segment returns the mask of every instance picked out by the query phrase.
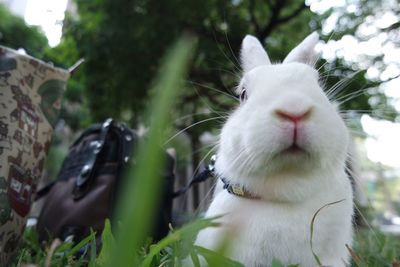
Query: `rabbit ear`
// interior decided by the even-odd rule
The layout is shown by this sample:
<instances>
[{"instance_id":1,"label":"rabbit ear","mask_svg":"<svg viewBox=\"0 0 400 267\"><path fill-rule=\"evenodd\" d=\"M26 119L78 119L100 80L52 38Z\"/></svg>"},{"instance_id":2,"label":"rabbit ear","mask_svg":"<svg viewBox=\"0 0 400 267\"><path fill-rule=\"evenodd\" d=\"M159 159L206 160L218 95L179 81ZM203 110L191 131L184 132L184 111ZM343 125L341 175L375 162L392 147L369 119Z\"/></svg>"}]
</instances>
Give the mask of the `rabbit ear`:
<instances>
[{"instance_id":1,"label":"rabbit ear","mask_svg":"<svg viewBox=\"0 0 400 267\"><path fill-rule=\"evenodd\" d=\"M296 62L298 62L308 64L313 66L314 65L317 58L316 54L314 50L315 47L319 40L319 36L317 32L314 32L308 36L297 46L290 52L284 60L283 63Z\"/></svg>"},{"instance_id":2,"label":"rabbit ear","mask_svg":"<svg viewBox=\"0 0 400 267\"><path fill-rule=\"evenodd\" d=\"M266 52L256 37L250 35L246 35L242 42L241 53L241 62L242 68L245 73L249 71L258 66L265 65L270 65L271 62Z\"/></svg>"}]
</instances>

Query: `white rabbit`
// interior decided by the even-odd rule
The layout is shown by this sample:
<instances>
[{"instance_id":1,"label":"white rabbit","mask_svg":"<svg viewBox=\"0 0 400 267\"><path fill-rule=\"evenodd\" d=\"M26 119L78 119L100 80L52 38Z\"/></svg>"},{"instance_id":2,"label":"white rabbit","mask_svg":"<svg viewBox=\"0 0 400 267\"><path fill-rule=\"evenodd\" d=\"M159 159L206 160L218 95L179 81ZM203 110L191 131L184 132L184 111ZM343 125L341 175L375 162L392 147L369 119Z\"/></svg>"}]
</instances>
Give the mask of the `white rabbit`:
<instances>
[{"instance_id":1,"label":"white rabbit","mask_svg":"<svg viewBox=\"0 0 400 267\"><path fill-rule=\"evenodd\" d=\"M259 266L271 266L272 259L277 259L286 265L295 264L305 267L319 266L312 252L314 251L324 266L345 266L350 261L346 243L351 247L353 231L352 221L353 211L353 197L351 184L345 172L345 162L349 147L350 134L336 108L329 100L320 86L318 72L313 66L315 59L314 48L319 39L318 33L312 33L294 49L289 54L281 64L271 64L267 54L257 39L247 35L242 42L241 57L244 74L238 88L242 101L238 108L232 113L222 129L215 167L215 174L225 181L219 181L211 204L205 217L223 215L219 220L221 227L202 229L194 243L210 249L217 249L224 240L229 239L228 257L243 263L245 267ZM310 225L313 217L322 206L313 224L312 250L310 243L311 237ZM222 188L224 182L229 191Z\"/></svg>"}]
</instances>

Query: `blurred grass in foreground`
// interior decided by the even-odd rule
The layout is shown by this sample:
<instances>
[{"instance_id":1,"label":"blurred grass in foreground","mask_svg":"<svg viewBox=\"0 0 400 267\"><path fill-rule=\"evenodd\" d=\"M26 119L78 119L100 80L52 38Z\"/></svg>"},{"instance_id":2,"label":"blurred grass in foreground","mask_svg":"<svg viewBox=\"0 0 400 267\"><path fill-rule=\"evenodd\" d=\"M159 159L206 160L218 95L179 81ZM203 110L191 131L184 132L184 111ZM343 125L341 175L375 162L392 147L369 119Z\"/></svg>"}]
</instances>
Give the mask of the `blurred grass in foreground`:
<instances>
[{"instance_id":1,"label":"blurred grass in foreground","mask_svg":"<svg viewBox=\"0 0 400 267\"><path fill-rule=\"evenodd\" d=\"M155 205L158 201L159 192L163 181L160 181L160 171L164 163L162 145L165 140L164 134L171 121L171 111L179 94L179 90L183 87L182 81L188 70L188 64L194 49L195 42L194 38L184 37L177 42L165 59L161 67L159 76L153 89L154 96L150 105L146 111L146 125L150 126L145 139L140 143L135 156L136 162L127 172L126 177L122 186L122 193L117 210L117 217L121 219L121 224L118 226L116 236L116 245L112 252L109 260L106 265L111 266L135 266L139 265L138 253L145 241L151 228L154 215Z\"/></svg>"}]
</instances>

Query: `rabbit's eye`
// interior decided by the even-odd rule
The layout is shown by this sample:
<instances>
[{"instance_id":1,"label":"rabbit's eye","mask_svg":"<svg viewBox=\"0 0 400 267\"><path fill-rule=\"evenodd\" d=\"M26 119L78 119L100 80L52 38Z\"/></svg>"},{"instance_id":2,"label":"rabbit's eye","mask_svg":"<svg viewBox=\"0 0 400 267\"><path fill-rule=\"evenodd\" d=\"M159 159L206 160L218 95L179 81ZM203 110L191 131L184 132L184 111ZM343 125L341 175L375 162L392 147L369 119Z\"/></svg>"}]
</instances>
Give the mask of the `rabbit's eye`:
<instances>
[{"instance_id":1,"label":"rabbit's eye","mask_svg":"<svg viewBox=\"0 0 400 267\"><path fill-rule=\"evenodd\" d=\"M247 96L246 89L243 89L241 92L239 97L241 102L245 102L243 101L247 100Z\"/></svg>"}]
</instances>

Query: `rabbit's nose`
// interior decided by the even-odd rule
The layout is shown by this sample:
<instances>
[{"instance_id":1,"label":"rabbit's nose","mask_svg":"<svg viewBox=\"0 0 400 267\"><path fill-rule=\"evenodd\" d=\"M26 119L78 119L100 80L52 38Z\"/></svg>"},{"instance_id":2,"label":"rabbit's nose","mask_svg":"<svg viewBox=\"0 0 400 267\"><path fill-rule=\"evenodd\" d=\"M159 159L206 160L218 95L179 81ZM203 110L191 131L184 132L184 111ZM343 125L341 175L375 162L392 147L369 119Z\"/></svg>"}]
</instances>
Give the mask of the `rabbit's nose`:
<instances>
[{"instance_id":1,"label":"rabbit's nose","mask_svg":"<svg viewBox=\"0 0 400 267\"><path fill-rule=\"evenodd\" d=\"M307 120L310 116L312 112L312 108L310 108L305 111L299 112L295 112L282 109L278 109L274 111L275 115L281 120L286 121L291 121L296 124L297 123L301 121Z\"/></svg>"}]
</instances>

